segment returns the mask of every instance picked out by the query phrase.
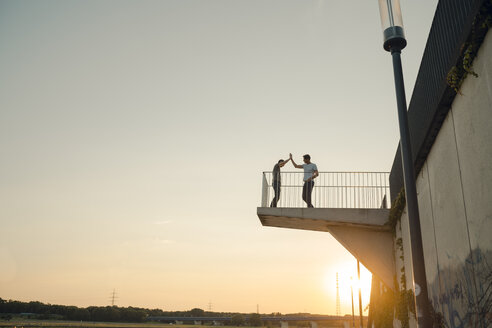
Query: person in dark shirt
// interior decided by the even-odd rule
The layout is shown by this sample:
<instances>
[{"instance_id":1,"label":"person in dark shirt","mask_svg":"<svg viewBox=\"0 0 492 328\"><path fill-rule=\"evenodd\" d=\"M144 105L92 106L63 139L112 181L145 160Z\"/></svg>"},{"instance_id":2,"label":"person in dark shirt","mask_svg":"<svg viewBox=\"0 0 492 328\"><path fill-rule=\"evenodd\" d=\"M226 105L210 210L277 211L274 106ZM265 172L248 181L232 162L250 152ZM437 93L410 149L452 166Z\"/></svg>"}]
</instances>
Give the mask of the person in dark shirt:
<instances>
[{"instance_id":1,"label":"person in dark shirt","mask_svg":"<svg viewBox=\"0 0 492 328\"><path fill-rule=\"evenodd\" d=\"M284 166L290 159L289 157L289 159L285 161L281 158L275 166L274 166L272 174L273 176L272 182L272 186L274 190L274 197L270 205L270 207L277 207L277 203L280 197L281 183L281 179L280 168Z\"/></svg>"}]
</instances>

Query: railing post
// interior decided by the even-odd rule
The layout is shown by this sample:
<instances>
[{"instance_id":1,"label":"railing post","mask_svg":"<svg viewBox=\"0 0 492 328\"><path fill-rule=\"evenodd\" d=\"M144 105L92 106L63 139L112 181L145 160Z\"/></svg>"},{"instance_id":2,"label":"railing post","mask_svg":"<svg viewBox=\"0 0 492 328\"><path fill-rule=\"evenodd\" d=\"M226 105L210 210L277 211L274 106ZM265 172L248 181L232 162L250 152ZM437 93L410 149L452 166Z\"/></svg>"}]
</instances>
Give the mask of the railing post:
<instances>
[{"instance_id":1,"label":"railing post","mask_svg":"<svg viewBox=\"0 0 492 328\"><path fill-rule=\"evenodd\" d=\"M262 187L262 199L261 206L264 207L268 207L268 182L266 178L265 172L263 172Z\"/></svg>"}]
</instances>

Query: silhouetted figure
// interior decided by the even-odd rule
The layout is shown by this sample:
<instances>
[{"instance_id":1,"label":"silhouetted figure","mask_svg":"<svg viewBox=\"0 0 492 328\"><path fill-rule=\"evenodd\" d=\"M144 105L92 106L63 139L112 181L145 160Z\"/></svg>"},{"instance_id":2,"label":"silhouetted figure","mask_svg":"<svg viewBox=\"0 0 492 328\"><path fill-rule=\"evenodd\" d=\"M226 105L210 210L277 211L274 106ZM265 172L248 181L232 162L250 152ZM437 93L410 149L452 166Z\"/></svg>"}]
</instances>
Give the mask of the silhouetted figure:
<instances>
[{"instance_id":1,"label":"silhouetted figure","mask_svg":"<svg viewBox=\"0 0 492 328\"><path fill-rule=\"evenodd\" d=\"M304 164L298 166L294 161L291 154L289 154L290 159L295 168L300 168L304 169L304 175L303 179L304 183L303 187L302 196L303 200L306 202L307 206L311 208L314 207L311 200L311 196L314 185L314 180L319 174L316 164L310 162L310 154L303 155Z\"/></svg>"},{"instance_id":2,"label":"silhouetted figure","mask_svg":"<svg viewBox=\"0 0 492 328\"><path fill-rule=\"evenodd\" d=\"M272 174L273 174L272 182L272 186L274 190L274 197L270 205L270 207L277 207L277 202L279 201L281 188L281 179L280 168L284 166L290 159L286 160L280 159L276 165L274 166Z\"/></svg>"}]
</instances>

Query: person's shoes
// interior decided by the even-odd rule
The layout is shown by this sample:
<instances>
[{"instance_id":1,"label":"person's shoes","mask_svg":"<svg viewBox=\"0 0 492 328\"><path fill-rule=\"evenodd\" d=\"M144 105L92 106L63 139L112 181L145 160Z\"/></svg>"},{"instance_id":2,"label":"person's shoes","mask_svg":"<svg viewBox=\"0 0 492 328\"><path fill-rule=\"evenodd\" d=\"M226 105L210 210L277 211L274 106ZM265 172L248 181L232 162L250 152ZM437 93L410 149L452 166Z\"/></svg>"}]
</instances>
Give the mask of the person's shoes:
<instances>
[{"instance_id":1,"label":"person's shoes","mask_svg":"<svg viewBox=\"0 0 492 328\"><path fill-rule=\"evenodd\" d=\"M314 206L312 205L308 205L308 208L314 208Z\"/></svg>"}]
</instances>

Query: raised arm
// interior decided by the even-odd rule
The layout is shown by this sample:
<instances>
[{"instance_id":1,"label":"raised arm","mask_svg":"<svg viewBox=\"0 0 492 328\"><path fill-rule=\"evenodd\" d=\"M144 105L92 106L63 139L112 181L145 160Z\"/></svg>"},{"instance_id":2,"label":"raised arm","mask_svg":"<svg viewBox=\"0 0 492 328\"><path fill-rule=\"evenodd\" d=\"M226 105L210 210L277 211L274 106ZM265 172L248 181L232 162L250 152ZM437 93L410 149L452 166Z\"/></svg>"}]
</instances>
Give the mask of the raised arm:
<instances>
[{"instance_id":1,"label":"raised arm","mask_svg":"<svg viewBox=\"0 0 492 328\"><path fill-rule=\"evenodd\" d=\"M290 158L280 163L279 164L280 167L283 167L286 163L290 162L288 161L292 159Z\"/></svg>"},{"instance_id":2,"label":"raised arm","mask_svg":"<svg viewBox=\"0 0 492 328\"><path fill-rule=\"evenodd\" d=\"M297 168L301 169L304 167L301 165L297 165L293 159L292 156L291 152L289 155L289 158L296 169Z\"/></svg>"}]
</instances>

